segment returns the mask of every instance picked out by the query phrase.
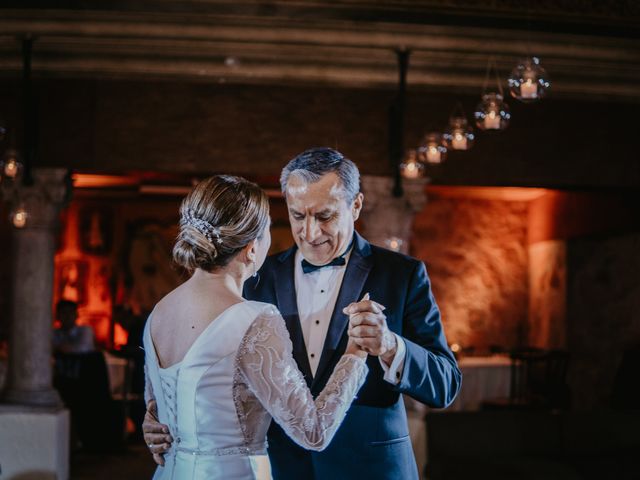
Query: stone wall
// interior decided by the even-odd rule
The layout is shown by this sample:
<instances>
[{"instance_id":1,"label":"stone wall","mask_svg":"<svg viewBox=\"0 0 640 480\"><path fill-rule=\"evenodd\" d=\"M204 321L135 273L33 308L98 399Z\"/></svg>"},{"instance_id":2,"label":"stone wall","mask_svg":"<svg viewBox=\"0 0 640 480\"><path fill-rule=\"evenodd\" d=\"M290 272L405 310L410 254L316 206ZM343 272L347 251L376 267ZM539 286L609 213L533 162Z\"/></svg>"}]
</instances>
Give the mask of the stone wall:
<instances>
[{"instance_id":1,"label":"stone wall","mask_svg":"<svg viewBox=\"0 0 640 480\"><path fill-rule=\"evenodd\" d=\"M505 348L514 348L526 341L525 337L528 309L527 202L440 197L436 194L429 194L426 209L415 218L411 250L412 254L425 262L433 284L434 293L441 309L448 341L459 344L464 348L486 349L493 345Z\"/></svg>"},{"instance_id":2,"label":"stone wall","mask_svg":"<svg viewBox=\"0 0 640 480\"><path fill-rule=\"evenodd\" d=\"M551 348L562 349L566 348L566 276L567 272L566 259L566 241L561 239L544 241L529 245L529 312L527 325L528 333L527 337L529 345L540 348Z\"/></svg>"}]
</instances>

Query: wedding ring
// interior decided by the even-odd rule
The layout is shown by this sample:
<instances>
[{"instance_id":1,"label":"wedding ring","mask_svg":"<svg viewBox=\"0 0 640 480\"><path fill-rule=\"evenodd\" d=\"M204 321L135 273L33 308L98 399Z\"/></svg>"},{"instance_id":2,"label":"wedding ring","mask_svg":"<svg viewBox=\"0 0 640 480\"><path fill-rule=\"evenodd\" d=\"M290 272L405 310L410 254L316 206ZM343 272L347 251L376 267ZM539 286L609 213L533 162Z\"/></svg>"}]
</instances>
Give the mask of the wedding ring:
<instances>
[{"instance_id":1,"label":"wedding ring","mask_svg":"<svg viewBox=\"0 0 640 480\"><path fill-rule=\"evenodd\" d=\"M148 446L150 448L151 448L155 445L153 443L149 443Z\"/></svg>"}]
</instances>

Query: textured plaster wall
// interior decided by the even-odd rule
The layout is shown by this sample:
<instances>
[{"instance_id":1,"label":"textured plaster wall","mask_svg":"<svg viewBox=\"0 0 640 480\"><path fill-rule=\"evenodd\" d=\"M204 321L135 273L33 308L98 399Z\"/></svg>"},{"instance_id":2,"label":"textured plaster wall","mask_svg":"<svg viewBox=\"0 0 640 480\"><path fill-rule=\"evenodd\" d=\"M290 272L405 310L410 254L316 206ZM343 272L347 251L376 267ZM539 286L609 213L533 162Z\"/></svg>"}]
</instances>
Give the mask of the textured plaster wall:
<instances>
[{"instance_id":1,"label":"textured plaster wall","mask_svg":"<svg viewBox=\"0 0 640 480\"><path fill-rule=\"evenodd\" d=\"M483 350L493 345L509 348L516 347L525 340L528 304L527 202L486 200L463 198L446 198L429 194L429 204L415 219L411 249L412 254L425 262L432 281L435 295L441 309L449 343L459 343L463 348L474 347Z\"/></svg>"},{"instance_id":2,"label":"textured plaster wall","mask_svg":"<svg viewBox=\"0 0 640 480\"><path fill-rule=\"evenodd\" d=\"M548 240L533 244L528 247L529 257L529 282L530 288L528 326L528 344L540 348L566 348L566 240Z\"/></svg>"}]
</instances>

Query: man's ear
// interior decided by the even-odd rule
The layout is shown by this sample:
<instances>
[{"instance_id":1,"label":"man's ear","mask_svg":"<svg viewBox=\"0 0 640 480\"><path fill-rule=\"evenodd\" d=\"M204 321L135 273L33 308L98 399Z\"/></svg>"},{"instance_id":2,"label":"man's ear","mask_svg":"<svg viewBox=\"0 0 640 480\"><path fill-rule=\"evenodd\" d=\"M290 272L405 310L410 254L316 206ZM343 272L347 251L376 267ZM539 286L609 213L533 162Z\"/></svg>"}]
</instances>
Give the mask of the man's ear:
<instances>
[{"instance_id":1,"label":"man's ear","mask_svg":"<svg viewBox=\"0 0 640 480\"><path fill-rule=\"evenodd\" d=\"M359 217L363 204L364 197L363 193L359 192L356 196L353 202L352 207L352 211L353 221L355 222Z\"/></svg>"}]
</instances>

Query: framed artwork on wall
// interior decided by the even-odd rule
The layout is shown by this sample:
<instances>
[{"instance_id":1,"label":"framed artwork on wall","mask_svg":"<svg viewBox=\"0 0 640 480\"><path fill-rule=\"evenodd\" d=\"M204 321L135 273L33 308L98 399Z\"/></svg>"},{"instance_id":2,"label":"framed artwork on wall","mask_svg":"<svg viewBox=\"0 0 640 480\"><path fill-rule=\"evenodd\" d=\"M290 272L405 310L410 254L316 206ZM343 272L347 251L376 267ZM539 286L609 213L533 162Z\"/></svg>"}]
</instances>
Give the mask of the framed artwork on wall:
<instances>
[{"instance_id":1,"label":"framed artwork on wall","mask_svg":"<svg viewBox=\"0 0 640 480\"><path fill-rule=\"evenodd\" d=\"M103 207L84 207L79 214L79 229L80 245L83 252L88 254L101 255L105 255L109 253L112 245L113 231L113 213L110 209Z\"/></svg>"},{"instance_id":2,"label":"framed artwork on wall","mask_svg":"<svg viewBox=\"0 0 640 480\"><path fill-rule=\"evenodd\" d=\"M58 300L68 300L76 302L79 305L85 305L87 301L88 262L80 260L66 260L58 263L56 270Z\"/></svg>"}]
</instances>

